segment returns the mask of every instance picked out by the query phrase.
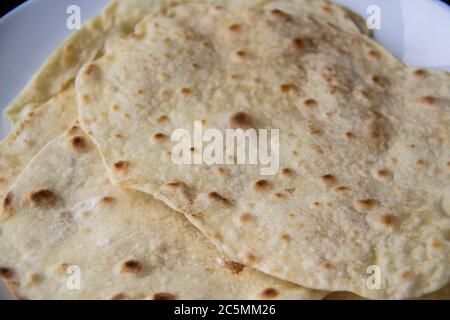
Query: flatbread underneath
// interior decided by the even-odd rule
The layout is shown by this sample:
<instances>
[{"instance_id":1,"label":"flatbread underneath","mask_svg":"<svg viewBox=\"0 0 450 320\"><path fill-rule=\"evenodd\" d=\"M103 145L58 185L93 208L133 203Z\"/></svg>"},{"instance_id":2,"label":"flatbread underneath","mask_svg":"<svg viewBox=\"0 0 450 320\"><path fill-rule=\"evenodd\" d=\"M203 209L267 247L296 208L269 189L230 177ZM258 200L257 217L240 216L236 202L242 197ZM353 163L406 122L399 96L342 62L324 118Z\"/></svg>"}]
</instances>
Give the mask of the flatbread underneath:
<instances>
[{"instance_id":1,"label":"flatbread underneath","mask_svg":"<svg viewBox=\"0 0 450 320\"><path fill-rule=\"evenodd\" d=\"M99 153L90 140L78 127L74 127L71 131L51 142L30 163L12 187L8 195L6 220L0 224L0 275L18 298L41 299L283 299L321 299L326 293L302 288L266 275L224 258L205 237L190 224L181 214L174 212L158 201L147 195L114 187L110 184ZM76 289L77 282L72 276L80 270L80 288Z\"/></svg>"}]
</instances>

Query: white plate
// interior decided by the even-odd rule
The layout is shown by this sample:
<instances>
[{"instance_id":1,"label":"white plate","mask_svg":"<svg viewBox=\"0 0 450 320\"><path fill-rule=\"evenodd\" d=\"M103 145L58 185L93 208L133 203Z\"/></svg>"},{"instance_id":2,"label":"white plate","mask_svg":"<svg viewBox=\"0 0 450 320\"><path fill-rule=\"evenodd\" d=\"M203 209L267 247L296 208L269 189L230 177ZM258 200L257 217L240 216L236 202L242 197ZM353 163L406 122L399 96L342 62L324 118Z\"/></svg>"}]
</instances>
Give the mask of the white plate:
<instances>
[{"instance_id":1,"label":"white plate","mask_svg":"<svg viewBox=\"0 0 450 320\"><path fill-rule=\"evenodd\" d=\"M98 13L108 0L30 0L0 20L0 111L2 111L19 92L46 58L71 31L65 26L68 15L66 11L70 5L78 5L81 10L81 19L85 21ZM410 66L415 66L450 69L450 38L447 33L450 28L450 8L437 0L335 0L335 2L346 5L364 17L368 17L367 7L371 5L377 5L381 11L381 29L374 32L375 38ZM0 137L5 136L9 129L9 122L3 116L0 125ZM8 297L6 291L0 287L0 299Z\"/></svg>"}]
</instances>

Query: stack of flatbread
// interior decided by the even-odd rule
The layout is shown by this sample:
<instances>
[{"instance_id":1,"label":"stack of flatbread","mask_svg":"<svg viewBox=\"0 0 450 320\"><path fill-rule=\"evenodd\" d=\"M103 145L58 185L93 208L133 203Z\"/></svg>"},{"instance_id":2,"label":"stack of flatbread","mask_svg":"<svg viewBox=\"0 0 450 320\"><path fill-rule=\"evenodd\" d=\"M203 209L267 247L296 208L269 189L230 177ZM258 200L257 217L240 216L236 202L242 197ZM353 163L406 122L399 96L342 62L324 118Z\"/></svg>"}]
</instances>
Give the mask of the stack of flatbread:
<instances>
[{"instance_id":1,"label":"stack of flatbread","mask_svg":"<svg viewBox=\"0 0 450 320\"><path fill-rule=\"evenodd\" d=\"M343 7L321 0L298 0L204 1L113 0L99 15L74 33L54 52L6 111L14 127L0 145L0 276L15 297L25 299L323 299L450 299L450 76L448 72L409 68L369 37L364 20ZM177 164L171 158L175 143L171 137L177 129L191 130L197 120L206 128L225 133L229 129L276 129L279 133L279 168L274 174L262 175L261 165L212 163ZM190 150L193 156L203 151L194 146Z\"/></svg>"}]
</instances>

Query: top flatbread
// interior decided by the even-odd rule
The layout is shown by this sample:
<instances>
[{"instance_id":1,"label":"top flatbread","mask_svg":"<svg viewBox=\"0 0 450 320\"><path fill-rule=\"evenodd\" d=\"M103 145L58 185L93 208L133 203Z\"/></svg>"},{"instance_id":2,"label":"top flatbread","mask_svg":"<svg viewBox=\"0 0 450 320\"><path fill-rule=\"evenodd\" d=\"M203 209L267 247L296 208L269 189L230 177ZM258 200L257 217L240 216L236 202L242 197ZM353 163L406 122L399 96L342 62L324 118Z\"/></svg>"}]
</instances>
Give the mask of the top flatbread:
<instances>
[{"instance_id":1,"label":"top flatbread","mask_svg":"<svg viewBox=\"0 0 450 320\"><path fill-rule=\"evenodd\" d=\"M136 24L145 16L151 17L164 12L180 3L191 2L187 0L128 0L124 1L114 0L103 10L101 14L82 26L80 30L75 32L57 49L49 57L23 90L6 110L6 114L14 124L11 133L0 142L0 200L4 198L9 187L24 167L41 148L51 140L65 131L77 118L73 88L75 76L83 64L102 56L109 46L116 41L128 35L133 31ZM324 1L290 0L288 1L272 3L272 7L281 7L294 12L318 13L317 15L327 21L338 24L343 28L349 31L367 33L362 19L348 10ZM208 1L218 3L228 2L223 0ZM268 2L260 0L260 5Z\"/></svg>"},{"instance_id":2,"label":"top flatbread","mask_svg":"<svg viewBox=\"0 0 450 320\"><path fill-rule=\"evenodd\" d=\"M132 39L120 42L106 56L80 71L77 84L79 110L83 127L99 147L114 184L150 193L183 213L222 250L233 259L283 279L308 287L332 291L351 291L368 298L413 298L438 290L450 281L450 198L450 82L448 73L406 69L403 64L367 37L345 31L305 15L287 13L279 9L228 5L220 9L203 5L184 5L169 10L167 14L145 21L138 26ZM170 153L176 144L169 139L173 131L181 127L193 131L194 120L203 121L205 128L216 128L222 131L230 127L280 129L280 169L275 176L261 176L259 165L178 165L172 162ZM381 275L380 288L367 286L374 269Z\"/></svg>"},{"instance_id":3,"label":"top flatbread","mask_svg":"<svg viewBox=\"0 0 450 320\"><path fill-rule=\"evenodd\" d=\"M169 8L184 1L129 0L125 1L113 1L103 10L102 14L86 24L65 41L48 59L26 87L13 102L6 112L12 121L16 122L11 132L0 144L0 196L3 201L13 182L30 160L40 151L42 147L76 121L77 116L73 86L73 80L81 65L102 55L108 46L118 39L126 36L134 29L134 25L146 15L154 15L164 12ZM367 32L364 26L364 21L349 11L338 6L329 4L324 1L312 1L296 0L283 2L278 4L290 10L297 10L312 13L321 8L319 15L329 21L340 25L344 28L356 32ZM1 219L7 216L2 212ZM223 1L213 1L218 3Z\"/></svg>"},{"instance_id":4,"label":"top flatbread","mask_svg":"<svg viewBox=\"0 0 450 320\"><path fill-rule=\"evenodd\" d=\"M147 15L154 15L164 12L169 8L181 3L196 2L207 2L219 4L231 2L227 0L127 0L112 0L110 4L104 9L100 15L83 25L81 29L76 31L69 37L52 53L18 96L14 99L4 113L13 123L26 116L28 112L39 104L45 103L60 92L70 87L81 66L86 63L103 55L109 44L131 33L138 22ZM322 0L285 0L273 5L294 12L304 12L313 14L339 26L345 30L369 34L368 30L363 19L344 7ZM261 5L269 1L265 0L258 0Z\"/></svg>"}]
</instances>

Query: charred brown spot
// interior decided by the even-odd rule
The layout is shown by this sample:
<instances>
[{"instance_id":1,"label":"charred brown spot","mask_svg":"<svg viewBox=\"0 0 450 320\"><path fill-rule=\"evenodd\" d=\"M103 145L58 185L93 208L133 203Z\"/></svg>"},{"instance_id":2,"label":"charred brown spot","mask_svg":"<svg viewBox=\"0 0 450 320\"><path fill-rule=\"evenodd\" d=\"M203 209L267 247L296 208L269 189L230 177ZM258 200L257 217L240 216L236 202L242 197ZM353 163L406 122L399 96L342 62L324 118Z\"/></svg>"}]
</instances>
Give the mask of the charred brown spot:
<instances>
[{"instance_id":1,"label":"charred brown spot","mask_svg":"<svg viewBox=\"0 0 450 320\"><path fill-rule=\"evenodd\" d=\"M73 138L72 138L70 142L71 146L76 150L84 149L87 145L87 141L83 138L85 137L77 136Z\"/></svg>"},{"instance_id":2,"label":"charred brown spot","mask_svg":"<svg viewBox=\"0 0 450 320\"><path fill-rule=\"evenodd\" d=\"M122 160L117 162L113 165L113 168L117 171L123 171L127 169L128 169L129 165L129 162L127 161Z\"/></svg>"},{"instance_id":3,"label":"charred brown spot","mask_svg":"<svg viewBox=\"0 0 450 320\"><path fill-rule=\"evenodd\" d=\"M253 253L249 252L247 254L246 252L245 259L249 262L254 262L256 260L256 256Z\"/></svg>"},{"instance_id":4,"label":"charred brown spot","mask_svg":"<svg viewBox=\"0 0 450 320\"><path fill-rule=\"evenodd\" d=\"M390 171L386 169L382 169L378 171L378 175L381 177L387 177L391 175Z\"/></svg>"},{"instance_id":5,"label":"charred brown spot","mask_svg":"<svg viewBox=\"0 0 450 320\"><path fill-rule=\"evenodd\" d=\"M181 88L180 92L184 95L188 95L188 94L192 93L192 89L187 87L183 87L185 88Z\"/></svg>"},{"instance_id":6,"label":"charred brown spot","mask_svg":"<svg viewBox=\"0 0 450 320\"><path fill-rule=\"evenodd\" d=\"M326 175L321 176L322 181L327 184L334 184L336 181L336 177L334 175L330 174L326 174Z\"/></svg>"},{"instance_id":7,"label":"charred brown spot","mask_svg":"<svg viewBox=\"0 0 450 320\"><path fill-rule=\"evenodd\" d=\"M381 56L380 52L376 50L370 50L368 54L372 57L376 58L380 58Z\"/></svg>"},{"instance_id":8,"label":"charred brown spot","mask_svg":"<svg viewBox=\"0 0 450 320\"><path fill-rule=\"evenodd\" d=\"M242 50L238 50L236 53L237 56L241 58L244 58L246 56L246 52Z\"/></svg>"},{"instance_id":9,"label":"charred brown spot","mask_svg":"<svg viewBox=\"0 0 450 320\"><path fill-rule=\"evenodd\" d=\"M161 142L167 139L167 136L165 134L161 133L157 133L153 135L153 140L157 142Z\"/></svg>"},{"instance_id":10,"label":"charred brown spot","mask_svg":"<svg viewBox=\"0 0 450 320\"><path fill-rule=\"evenodd\" d=\"M28 273L26 276L26 280L28 285L33 285L37 284L42 281L43 277L42 275L35 273Z\"/></svg>"},{"instance_id":11,"label":"charred brown spot","mask_svg":"<svg viewBox=\"0 0 450 320\"><path fill-rule=\"evenodd\" d=\"M121 267L121 273L138 273L141 269L142 267L139 261L135 260L130 260L125 262L124 262Z\"/></svg>"},{"instance_id":12,"label":"charred brown spot","mask_svg":"<svg viewBox=\"0 0 450 320\"><path fill-rule=\"evenodd\" d=\"M219 194L220 193L215 192L211 192L208 194L208 198L216 202L227 206L231 204L231 202L227 199Z\"/></svg>"},{"instance_id":13,"label":"charred brown spot","mask_svg":"<svg viewBox=\"0 0 450 320\"><path fill-rule=\"evenodd\" d=\"M228 29L233 32L237 32L241 30L241 26L237 23L233 23L235 24L230 25Z\"/></svg>"},{"instance_id":14,"label":"charred brown spot","mask_svg":"<svg viewBox=\"0 0 450 320\"><path fill-rule=\"evenodd\" d=\"M422 69L418 69L414 71L414 74L417 76L422 77L427 75L429 73L426 70Z\"/></svg>"},{"instance_id":15,"label":"charred brown spot","mask_svg":"<svg viewBox=\"0 0 450 320\"><path fill-rule=\"evenodd\" d=\"M373 80L371 81L377 84L379 84L381 81L381 77L378 75L373 75L371 79Z\"/></svg>"},{"instance_id":16,"label":"charred brown spot","mask_svg":"<svg viewBox=\"0 0 450 320\"><path fill-rule=\"evenodd\" d=\"M264 299L271 299L276 298L279 294L278 290L274 288L265 288L261 293L261 297Z\"/></svg>"},{"instance_id":17,"label":"charred brown spot","mask_svg":"<svg viewBox=\"0 0 450 320\"><path fill-rule=\"evenodd\" d=\"M4 267L0 267L0 278L5 279L10 279L14 277L14 271L12 269Z\"/></svg>"},{"instance_id":18,"label":"charred brown spot","mask_svg":"<svg viewBox=\"0 0 450 320\"><path fill-rule=\"evenodd\" d=\"M124 300L128 299L128 296L124 293L120 293L113 295L111 298L111 300Z\"/></svg>"},{"instance_id":19,"label":"charred brown spot","mask_svg":"<svg viewBox=\"0 0 450 320\"><path fill-rule=\"evenodd\" d=\"M178 188L183 186L183 183L176 181L172 182L170 182L165 185L172 188Z\"/></svg>"},{"instance_id":20,"label":"charred brown spot","mask_svg":"<svg viewBox=\"0 0 450 320\"><path fill-rule=\"evenodd\" d=\"M282 175L286 176L287 177L291 177L295 176L295 171L289 168L283 168L282 171Z\"/></svg>"},{"instance_id":21,"label":"charred brown spot","mask_svg":"<svg viewBox=\"0 0 450 320\"><path fill-rule=\"evenodd\" d=\"M168 121L170 119L166 116L165 115L158 117L156 120L157 123L160 124Z\"/></svg>"},{"instance_id":22,"label":"charred brown spot","mask_svg":"<svg viewBox=\"0 0 450 320\"><path fill-rule=\"evenodd\" d=\"M56 201L57 197L55 193L49 190L44 189L34 192L32 192L29 196L29 200L32 204L36 206L51 205Z\"/></svg>"},{"instance_id":23,"label":"charred brown spot","mask_svg":"<svg viewBox=\"0 0 450 320\"><path fill-rule=\"evenodd\" d=\"M287 93L291 91L293 91L297 89L297 86L296 86L292 84L282 84L280 87L280 88L283 93Z\"/></svg>"},{"instance_id":24,"label":"charred brown spot","mask_svg":"<svg viewBox=\"0 0 450 320\"><path fill-rule=\"evenodd\" d=\"M371 207L375 206L377 204L377 200L373 199L361 199L363 200L358 200L357 199L356 204L362 207L368 208Z\"/></svg>"},{"instance_id":25,"label":"charred brown spot","mask_svg":"<svg viewBox=\"0 0 450 320\"><path fill-rule=\"evenodd\" d=\"M257 191L262 191L266 190L270 188L272 184L267 180L259 180L255 182L254 186L254 190Z\"/></svg>"},{"instance_id":26,"label":"charred brown spot","mask_svg":"<svg viewBox=\"0 0 450 320\"><path fill-rule=\"evenodd\" d=\"M355 134L354 134L351 132L346 132L345 136L349 139L352 139L356 137Z\"/></svg>"},{"instance_id":27,"label":"charred brown spot","mask_svg":"<svg viewBox=\"0 0 450 320\"><path fill-rule=\"evenodd\" d=\"M434 97L430 96L426 96L419 99L419 101L420 103L434 106L438 105L440 100L439 99L439 98Z\"/></svg>"},{"instance_id":28,"label":"charred brown spot","mask_svg":"<svg viewBox=\"0 0 450 320\"><path fill-rule=\"evenodd\" d=\"M254 220L256 218L252 215L247 213L241 214L239 218L241 222L249 222Z\"/></svg>"},{"instance_id":29,"label":"charred brown spot","mask_svg":"<svg viewBox=\"0 0 450 320\"><path fill-rule=\"evenodd\" d=\"M227 261L226 260L225 265L232 273L233 274L238 274L242 272L244 270L245 266L243 264L231 261Z\"/></svg>"},{"instance_id":30,"label":"charred brown spot","mask_svg":"<svg viewBox=\"0 0 450 320\"><path fill-rule=\"evenodd\" d=\"M344 186L339 186L341 187L337 187L336 190L336 191L340 192L344 192L349 190L349 188Z\"/></svg>"},{"instance_id":31,"label":"charred brown spot","mask_svg":"<svg viewBox=\"0 0 450 320\"><path fill-rule=\"evenodd\" d=\"M312 107L317 106L317 101L314 99L308 99L304 101L304 104L309 107Z\"/></svg>"},{"instance_id":32,"label":"charred brown spot","mask_svg":"<svg viewBox=\"0 0 450 320\"><path fill-rule=\"evenodd\" d=\"M238 112L230 117L229 122L232 128L241 128L245 129L253 127L252 126L252 122L251 118L247 113L243 112Z\"/></svg>"},{"instance_id":33,"label":"charred brown spot","mask_svg":"<svg viewBox=\"0 0 450 320\"><path fill-rule=\"evenodd\" d=\"M406 280L411 279L412 275L412 273L408 271L406 271L402 273L401 276L402 278Z\"/></svg>"},{"instance_id":34,"label":"charred brown spot","mask_svg":"<svg viewBox=\"0 0 450 320\"><path fill-rule=\"evenodd\" d=\"M65 273L67 270L69 266L69 264L67 263L60 263L54 267L54 269L55 273L60 275L61 274Z\"/></svg>"},{"instance_id":35,"label":"charred brown spot","mask_svg":"<svg viewBox=\"0 0 450 320\"><path fill-rule=\"evenodd\" d=\"M304 37L306 38L295 38L292 40L292 44L295 49L302 51L312 50L313 51L317 49L317 45L316 44L312 38ZM297 66L300 68L302 68L302 66Z\"/></svg>"},{"instance_id":36,"label":"charred brown spot","mask_svg":"<svg viewBox=\"0 0 450 320\"><path fill-rule=\"evenodd\" d=\"M12 209L12 204L14 195L13 194L11 190L6 196L3 202L3 209L6 211L8 211Z\"/></svg>"},{"instance_id":37,"label":"charred brown spot","mask_svg":"<svg viewBox=\"0 0 450 320\"><path fill-rule=\"evenodd\" d=\"M318 135L322 134L322 130L320 129L314 128L310 128L309 133L312 135Z\"/></svg>"},{"instance_id":38,"label":"charred brown spot","mask_svg":"<svg viewBox=\"0 0 450 320\"><path fill-rule=\"evenodd\" d=\"M109 196L106 196L102 198L101 201L103 203L110 203L114 202L115 199L114 198Z\"/></svg>"},{"instance_id":39,"label":"charred brown spot","mask_svg":"<svg viewBox=\"0 0 450 320\"><path fill-rule=\"evenodd\" d=\"M286 195L280 192L278 192L274 194L274 197L278 200L282 199L286 197Z\"/></svg>"},{"instance_id":40,"label":"charred brown spot","mask_svg":"<svg viewBox=\"0 0 450 320\"><path fill-rule=\"evenodd\" d=\"M97 69L97 65L93 64L90 64L87 68L85 72L85 75L89 76L89 75Z\"/></svg>"},{"instance_id":41,"label":"charred brown spot","mask_svg":"<svg viewBox=\"0 0 450 320\"><path fill-rule=\"evenodd\" d=\"M173 294L165 292L161 293L157 293L153 295L153 300L175 300L176 298L177 297Z\"/></svg>"},{"instance_id":42,"label":"charred brown spot","mask_svg":"<svg viewBox=\"0 0 450 320\"><path fill-rule=\"evenodd\" d=\"M332 264L328 262L327 262L323 264L322 267L328 270L331 270L335 268L336 267Z\"/></svg>"},{"instance_id":43,"label":"charred brown spot","mask_svg":"<svg viewBox=\"0 0 450 320\"><path fill-rule=\"evenodd\" d=\"M120 110L120 106L117 104L113 104L111 108L112 110L116 112Z\"/></svg>"},{"instance_id":44,"label":"charred brown spot","mask_svg":"<svg viewBox=\"0 0 450 320\"><path fill-rule=\"evenodd\" d=\"M328 13L334 12L333 11L332 7L326 4L324 5L322 5L321 8L322 10Z\"/></svg>"},{"instance_id":45,"label":"charred brown spot","mask_svg":"<svg viewBox=\"0 0 450 320\"><path fill-rule=\"evenodd\" d=\"M282 11L279 9L273 9L270 13L275 16L280 17L289 17L289 14L285 13L287 12Z\"/></svg>"},{"instance_id":46,"label":"charred brown spot","mask_svg":"<svg viewBox=\"0 0 450 320\"><path fill-rule=\"evenodd\" d=\"M292 43L295 48L300 50L304 48L304 43L302 39L300 38L294 38L292 41Z\"/></svg>"},{"instance_id":47,"label":"charred brown spot","mask_svg":"<svg viewBox=\"0 0 450 320\"><path fill-rule=\"evenodd\" d=\"M280 236L281 240L286 241L290 241L291 239L291 237L287 234L283 234Z\"/></svg>"},{"instance_id":48,"label":"charred brown spot","mask_svg":"<svg viewBox=\"0 0 450 320\"><path fill-rule=\"evenodd\" d=\"M380 220L384 225L388 226L392 226L396 223L397 219L396 218L393 214L389 213L382 213L380 216Z\"/></svg>"},{"instance_id":49,"label":"charred brown spot","mask_svg":"<svg viewBox=\"0 0 450 320\"><path fill-rule=\"evenodd\" d=\"M425 164L425 161L421 159L418 159L416 162L417 165L421 166Z\"/></svg>"},{"instance_id":50,"label":"charred brown spot","mask_svg":"<svg viewBox=\"0 0 450 320\"><path fill-rule=\"evenodd\" d=\"M226 173L226 172L225 168L221 167L219 167L218 170L221 175L225 175Z\"/></svg>"}]
</instances>

